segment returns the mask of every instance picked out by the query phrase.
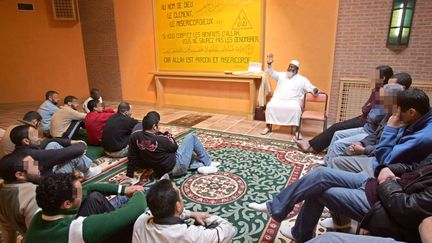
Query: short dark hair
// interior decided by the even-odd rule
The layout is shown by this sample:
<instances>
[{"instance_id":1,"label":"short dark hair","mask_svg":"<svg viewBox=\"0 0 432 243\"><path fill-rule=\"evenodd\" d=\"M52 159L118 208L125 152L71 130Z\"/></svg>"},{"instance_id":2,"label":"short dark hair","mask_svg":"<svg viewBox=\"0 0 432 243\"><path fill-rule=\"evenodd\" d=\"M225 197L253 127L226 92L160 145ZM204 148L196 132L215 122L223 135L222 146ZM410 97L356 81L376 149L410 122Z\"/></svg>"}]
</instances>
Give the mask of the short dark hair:
<instances>
[{"instance_id":1,"label":"short dark hair","mask_svg":"<svg viewBox=\"0 0 432 243\"><path fill-rule=\"evenodd\" d=\"M28 138L28 136L30 125L19 125L11 130L10 137L11 141L16 145L21 145L22 140L26 138Z\"/></svg>"},{"instance_id":2,"label":"short dark hair","mask_svg":"<svg viewBox=\"0 0 432 243\"><path fill-rule=\"evenodd\" d=\"M428 111L429 113L430 107L429 98L425 92L417 88L410 88L408 89L403 91L399 93L398 92L397 100L397 104L403 112L404 112L411 108L415 109L418 112L422 115L425 115Z\"/></svg>"},{"instance_id":3,"label":"short dark hair","mask_svg":"<svg viewBox=\"0 0 432 243\"><path fill-rule=\"evenodd\" d=\"M91 112L93 111L96 106L97 108L97 106L99 102L98 100L93 100L95 99L91 100L87 103L87 107L90 112Z\"/></svg>"},{"instance_id":4,"label":"short dark hair","mask_svg":"<svg viewBox=\"0 0 432 243\"><path fill-rule=\"evenodd\" d=\"M66 96L64 99L64 104L68 104L70 102L74 102L72 101L77 100L79 99L74 96Z\"/></svg>"},{"instance_id":5,"label":"short dark hair","mask_svg":"<svg viewBox=\"0 0 432 243\"><path fill-rule=\"evenodd\" d=\"M44 177L39 185L36 189L36 200L39 207L45 212L53 212L58 211L63 203L67 200L73 201L75 195L76 195L75 189L73 184L77 179L73 174L59 173L54 173Z\"/></svg>"},{"instance_id":6,"label":"short dark hair","mask_svg":"<svg viewBox=\"0 0 432 243\"><path fill-rule=\"evenodd\" d=\"M45 95L45 99L47 99L48 101L49 97L51 97L55 94L58 94L58 92L51 90L50 90L46 92Z\"/></svg>"},{"instance_id":7,"label":"short dark hair","mask_svg":"<svg viewBox=\"0 0 432 243\"><path fill-rule=\"evenodd\" d=\"M29 155L27 155L22 153L12 153L3 157L0 161L0 177L2 178L7 182L15 182L17 179L15 175L16 172L25 172L24 163L24 158Z\"/></svg>"},{"instance_id":8,"label":"short dark hair","mask_svg":"<svg viewBox=\"0 0 432 243\"><path fill-rule=\"evenodd\" d=\"M148 113L144 117L142 121L142 124L143 130L148 130L152 128L153 126L158 124L160 120L160 115L156 111L152 111Z\"/></svg>"},{"instance_id":9,"label":"short dark hair","mask_svg":"<svg viewBox=\"0 0 432 243\"><path fill-rule=\"evenodd\" d=\"M410 87L412 83L412 79L411 76L407 73L403 73L398 73L393 75L392 78L396 79L398 84L402 85L406 88L405 89L411 88Z\"/></svg>"},{"instance_id":10,"label":"short dark hair","mask_svg":"<svg viewBox=\"0 0 432 243\"><path fill-rule=\"evenodd\" d=\"M393 70L390 66L386 65L379 65L381 66L377 66L376 69L379 70L379 75L380 79L384 78L383 84L387 84L389 79L393 76Z\"/></svg>"},{"instance_id":11,"label":"short dark hair","mask_svg":"<svg viewBox=\"0 0 432 243\"><path fill-rule=\"evenodd\" d=\"M30 111L28 112L23 116L23 120L29 122L31 122L33 120L41 121L42 119L41 115L38 112L34 111Z\"/></svg>"},{"instance_id":12,"label":"short dark hair","mask_svg":"<svg viewBox=\"0 0 432 243\"><path fill-rule=\"evenodd\" d=\"M164 218L173 216L175 212L176 202L180 201L180 197L177 192L174 188L170 180L165 179L157 182L147 191L146 196L146 200L149 208L152 214L156 218Z\"/></svg>"},{"instance_id":13,"label":"short dark hair","mask_svg":"<svg viewBox=\"0 0 432 243\"><path fill-rule=\"evenodd\" d=\"M118 105L118 109L117 112L119 113L123 113L130 110L130 104L126 102L122 102Z\"/></svg>"},{"instance_id":14,"label":"short dark hair","mask_svg":"<svg viewBox=\"0 0 432 243\"><path fill-rule=\"evenodd\" d=\"M101 91L100 90L96 88L92 88L90 91L90 96L94 96L92 95L98 94L96 93Z\"/></svg>"}]
</instances>

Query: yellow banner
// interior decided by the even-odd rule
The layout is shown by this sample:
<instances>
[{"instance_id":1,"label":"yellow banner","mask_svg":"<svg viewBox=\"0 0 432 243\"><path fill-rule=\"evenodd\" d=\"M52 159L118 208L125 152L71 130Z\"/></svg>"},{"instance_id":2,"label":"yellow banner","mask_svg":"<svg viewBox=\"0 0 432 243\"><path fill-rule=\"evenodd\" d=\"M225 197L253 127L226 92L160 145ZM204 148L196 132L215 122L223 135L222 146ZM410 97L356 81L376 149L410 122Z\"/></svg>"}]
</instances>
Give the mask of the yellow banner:
<instances>
[{"instance_id":1,"label":"yellow banner","mask_svg":"<svg viewBox=\"0 0 432 243\"><path fill-rule=\"evenodd\" d=\"M263 40L262 31L262 0L154 0L156 31L158 67L159 71L229 71L247 70L249 62L261 62L261 45Z\"/></svg>"}]
</instances>

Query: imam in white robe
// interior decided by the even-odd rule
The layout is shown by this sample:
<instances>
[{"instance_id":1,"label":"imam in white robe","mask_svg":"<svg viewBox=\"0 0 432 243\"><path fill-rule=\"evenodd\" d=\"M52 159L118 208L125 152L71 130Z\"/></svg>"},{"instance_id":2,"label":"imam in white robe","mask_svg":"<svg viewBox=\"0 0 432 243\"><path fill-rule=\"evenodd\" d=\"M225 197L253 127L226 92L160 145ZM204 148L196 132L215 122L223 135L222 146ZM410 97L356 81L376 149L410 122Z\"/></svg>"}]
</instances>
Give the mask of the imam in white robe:
<instances>
[{"instance_id":1,"label":"imam in white robe","mask_svg":"<svg viewBox=\"0 0 432 243\"><path fill-rule=\"evenodd\" d=\"M268 68L267 71L270 76L277 81L277 86L273 95L269 103L267 104L265 113L266 119L266 123L269 124L289 126L298 126L302 111L303 98L305 93L312 92L316 87L312 85L308 79L299 74L294 75L291 79L287 79L287 72L275 72L272 68Z\"/></svg>"}]
</instances>

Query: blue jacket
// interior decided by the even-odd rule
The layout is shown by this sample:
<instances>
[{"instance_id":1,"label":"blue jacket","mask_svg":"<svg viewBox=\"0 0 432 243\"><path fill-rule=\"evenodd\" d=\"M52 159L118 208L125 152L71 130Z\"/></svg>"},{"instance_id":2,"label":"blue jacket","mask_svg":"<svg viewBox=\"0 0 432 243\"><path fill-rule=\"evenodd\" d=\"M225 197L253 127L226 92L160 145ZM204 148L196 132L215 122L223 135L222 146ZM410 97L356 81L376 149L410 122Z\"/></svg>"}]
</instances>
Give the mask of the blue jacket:
<instances>
[{"instance_id":1,"label":"blue jacket","mask_svg":"<svg viewBox=\"0 0 432 243\"><path fill-rule=\"evenodd\" d=\"M390 126L385 126L379 143L376 148L376 156L372 161L373 170L379 165L385 165L399 163L409 164L419 162L427 157L432 152L432 111L430 111L414 123L407 127L398 129Z\"/></svg>"},{"instance_id":2,"label":"blue jacket","mask_svg":"<svg viewBox=\"0 0 432 243\"><path fill-rule=\"evenodd\" d=\"M43 131L49 131L50 127L51 120L52 116L59 108L55 105L49 100L45 100L40 106L38 110L39 115L40 114L42 118L41 125Z\"/></svg>"}]
</instances>

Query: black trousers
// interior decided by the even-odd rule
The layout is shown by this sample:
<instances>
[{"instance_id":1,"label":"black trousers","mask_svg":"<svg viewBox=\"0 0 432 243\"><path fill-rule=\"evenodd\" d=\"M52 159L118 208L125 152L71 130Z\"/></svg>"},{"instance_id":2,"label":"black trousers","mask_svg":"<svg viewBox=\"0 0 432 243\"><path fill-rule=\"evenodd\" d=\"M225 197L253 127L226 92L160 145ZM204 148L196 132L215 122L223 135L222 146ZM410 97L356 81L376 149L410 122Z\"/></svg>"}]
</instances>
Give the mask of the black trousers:
<instances>
[{"instance_id":1,"label":"black trousers","mask_svg":"<svg viewBox=\"0 0 432 243\"><path fill-rule=\"evenodd\" d=\"M99 214L110 212L115 210L114 206L106 199L104 195L99 192L91 192L87 197L82 203L78 212L78 216L82 216L85 217L90 215ZM134 227L133 222L132 224L116 232L111 232L113 233L110 237L102 242L132 242L133 225Z\"/></svg>"},{"instance_id":2,"label":"black trousers","mask_svg":"<svg viewBox=\"0 0 432 243\"><path fill-rule=\"evenodd\" d=\"M81 121L77 120L73 120L70 125L61 138L70 139L79 131L80 127L84 125L85 124Z\"/></svg>"},{"instance_id":3,"label":"black trousers","mask_svg":"<svg viewBox=\"0 0 432 243\"><path fill-rule=\"evenodd\" d=\"M333 136L336 131L348 129L353 128L361 127L365 124L365 120L361 120L361 116L359 116L354 118L333 124L333 125L309 141L310 146L314 149L315 152L320 152L329 146Z\"/></svg>"}]
</instances>

